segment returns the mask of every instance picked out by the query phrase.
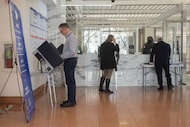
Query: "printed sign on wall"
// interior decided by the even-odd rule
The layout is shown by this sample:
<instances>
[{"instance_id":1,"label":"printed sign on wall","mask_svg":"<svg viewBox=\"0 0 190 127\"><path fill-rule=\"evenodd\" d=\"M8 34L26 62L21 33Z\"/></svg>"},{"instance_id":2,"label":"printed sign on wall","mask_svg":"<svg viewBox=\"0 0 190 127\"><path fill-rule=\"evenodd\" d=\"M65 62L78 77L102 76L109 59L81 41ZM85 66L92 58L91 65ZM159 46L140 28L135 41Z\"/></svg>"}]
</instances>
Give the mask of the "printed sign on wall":
<instances>
[{"instance_id":1,"label":"printed sign on wall","mask_svg":"<svg viewBox=\"0 0 190 127\"><path fill-rule=\"evenodd\" d=\"M30 41L32 49L33 50L37 49L46 39L47 41L47 18L45 17L37 11L35 9L31 8L30 9Z\"/></svg>"}]
</instances>

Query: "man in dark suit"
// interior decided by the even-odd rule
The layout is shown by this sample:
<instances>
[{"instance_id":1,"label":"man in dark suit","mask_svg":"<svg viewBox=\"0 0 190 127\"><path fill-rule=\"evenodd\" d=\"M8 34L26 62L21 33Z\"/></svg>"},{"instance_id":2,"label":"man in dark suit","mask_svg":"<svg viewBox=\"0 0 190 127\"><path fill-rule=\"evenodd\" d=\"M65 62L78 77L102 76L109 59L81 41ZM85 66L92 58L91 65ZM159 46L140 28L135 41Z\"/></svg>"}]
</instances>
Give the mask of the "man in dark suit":
<instances>
[{"instance_id":1,"label":"man in dark suit","mask_svg":"<svg viewBox=\"0 0 190 127\"><path fill-rule=\"evenodd\" d=\"M157 39L157 43L152 47L152 50L150 56L150 63L154 62L153 61L154 55L155 57L155 66L158 82L159 86L158 90L160 91L164 89L163 85L162 76L162 68L164 69L165 73L165 74L167 81L168 90L170 90L174 87L173 86L171 82L171 76L169 70L169 62L171 51L170 45L164 42L163 41L161 37Z\"/></svg>"}]
</instances>

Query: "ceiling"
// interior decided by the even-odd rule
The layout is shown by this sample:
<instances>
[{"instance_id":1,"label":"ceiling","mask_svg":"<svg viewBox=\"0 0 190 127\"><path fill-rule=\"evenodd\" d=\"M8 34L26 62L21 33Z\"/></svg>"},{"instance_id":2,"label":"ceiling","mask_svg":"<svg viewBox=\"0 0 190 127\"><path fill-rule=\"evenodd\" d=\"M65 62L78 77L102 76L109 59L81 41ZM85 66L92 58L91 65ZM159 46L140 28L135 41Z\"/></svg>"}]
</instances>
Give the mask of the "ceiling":
<instances>
[{"instance_id":1,"label":"ceiling","mask_svg":"<svg viewBox=\"0 0 190 127\"><path fill-rule=\"evenodd\" d=\"M66 8L66 14L59 11L56 14L55 12L53 18L64 17L66 17L67 21L71 23L75 23L80 27L111 27L123 28L132 29L139 27L138 28L146 26L150 26L169 17L171 18L172 16L176 18L180 19L179 15L178 13L185 9L186 9L188 13L186 14L189 15L190 13L190 7L188 3L189 0L161 0L157 1L153 0L115 0L115 2L111 2L111 0L61 0L57 0L57 7L60 8ZM187 6L183 6L185 5L180 3L182 2L186 3ZM51 17L48 18L52 18L52 15Z\"/></svg>"},{"instance_id":2,"label":"ceiling","mask_svg":"<svg viewBox=\"0 0 190 127\"><path fill-rule=\"evenodd\" d=\"M110 25L113 27L131 27L142 26L149 22L150 21L173 9L178 5L169 4L165 5L140 5L136 4L138 5L125 5L105 6L86 6L82 7L68 6L66 7L67 17L66 15L68 21L74 21L76 20L80 25L87 26L101 26Z\"/></svg>"}]
</instances>

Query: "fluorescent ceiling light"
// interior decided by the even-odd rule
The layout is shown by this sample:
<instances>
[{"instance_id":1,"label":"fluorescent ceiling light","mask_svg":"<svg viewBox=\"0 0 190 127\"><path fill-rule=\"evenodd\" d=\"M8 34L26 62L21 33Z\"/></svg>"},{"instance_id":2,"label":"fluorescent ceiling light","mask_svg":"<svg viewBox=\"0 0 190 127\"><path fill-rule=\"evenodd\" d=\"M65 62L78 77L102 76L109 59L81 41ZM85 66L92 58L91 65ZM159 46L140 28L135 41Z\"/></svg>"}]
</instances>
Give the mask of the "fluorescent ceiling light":
<instances>
[{"instance_id":1,"label":"fluorescent ceiling light","mask_svg":"<svg viewBox=\"0 0 190 127\"><path fill-rule=\"evenodd\" d=\"M106 20L110 20L113 21L111 20L116 21L125 21L130 19L127 18L109 18Z\"/></svg>"},{"instance_id":2,"label":"fluorescent ceiling light","mask_svg":"<svg viewBox=\"0 0 190 127\"><path fill-rule=\"evenodd\" d=\"M85 1L80 1L76 2L75 0L75 2L71 1L67 1L67 2L61 5L62 6L112 6L113 4L110 0L109 2L107 1L87 1L83 2Z\"/></svg>"},{"instance_id":3,"label":"fluorescent ceiling light","mask_svg":"<svg viewBox=\"0 0 190 127\"><path fill-rule=\"evenodd\" d=\"M70 5L66 4L68 5L60 5L63 6L113 6L111 4L105 5L84 5L74 4L76 5L72 4Z\"/></svg>"},{"instance_id":4,"label":"fluorescent ceiling light","mask_svg":"<svg viewBox=\"0 0 190 127\"><path fill-rule=\"evenodd\" d=\"M160 15L158 14L124 14L120 15L114 14L93 14L95 15L91 14L87 14L82 16L85 16L83 17L90 18L109 18L111 21L111 19L118 20L123 19L121 20L126 20L126 18L137 18L152 17L157 17Z\"/></svg>"}]
</instances>

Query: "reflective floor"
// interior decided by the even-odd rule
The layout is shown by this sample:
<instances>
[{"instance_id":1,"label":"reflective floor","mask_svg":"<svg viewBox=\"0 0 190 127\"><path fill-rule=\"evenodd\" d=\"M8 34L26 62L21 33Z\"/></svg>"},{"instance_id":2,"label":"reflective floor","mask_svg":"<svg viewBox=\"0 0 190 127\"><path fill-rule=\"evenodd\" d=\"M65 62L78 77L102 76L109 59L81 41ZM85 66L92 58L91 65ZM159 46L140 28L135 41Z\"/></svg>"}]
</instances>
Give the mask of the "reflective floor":
<instances>
[{"instance_id":1,"label":"reflective floor","mask_svg":"<svg viewBox=\"0 0 190 127\"><path fill-rule=\"evenodd\" d=\"M140 87L118 87L117 91L114 90L114 94L100 94L97 87L77 87L77 105L74 107L64 108L60 108L59 105L65 98L65 88L56 88L58 102L55 109L51 110L48 94L46 94L38 100L36 102L36 110L33 118L31 122L27 123L25 121L25 117L22 111L11 111L7 114L0 115L0 127L190 127L190 86L181 86L175 87L174 91L169 91L165 88L162 92L157 91L157 87L146 87L145 89L139 86Z\"/></svg>"}]
</instances>

